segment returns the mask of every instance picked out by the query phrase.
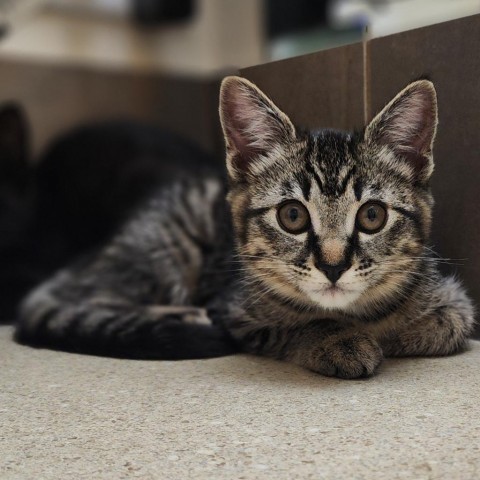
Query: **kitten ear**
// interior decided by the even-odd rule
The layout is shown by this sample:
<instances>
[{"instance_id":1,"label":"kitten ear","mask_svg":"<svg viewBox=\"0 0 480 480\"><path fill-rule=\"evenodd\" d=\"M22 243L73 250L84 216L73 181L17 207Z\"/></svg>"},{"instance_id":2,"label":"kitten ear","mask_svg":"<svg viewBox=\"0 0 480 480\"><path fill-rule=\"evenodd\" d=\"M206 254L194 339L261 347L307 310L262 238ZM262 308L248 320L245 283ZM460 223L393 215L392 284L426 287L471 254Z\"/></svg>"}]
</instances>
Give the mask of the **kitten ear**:
<instances>
[{"instance_id":1,"label":"kitten ear","mask_svg":"<svg viewBox=\"0 0 480 480\"><path fill-rule=\"evenodd\" d=\"M433 164L432 149L438 122L436 93L432 82L425 80L421 80L412 83L399 93L371 122L366 129L365 136L366 140L380 146L385 145L393 149L396 154L409 165L415 179L423 182L427 181L433 171Z\"/></svg>"},{"instance_id":2,"label":"kitten ear","mask_svg":"<svg viewBox=\"0 0 480 480\"><path fill-rule=\"evenodd\" d=\"M287 116L276 107L274 103L253 84L247 80L239 77L231 76L224 79L221 86L219 114L226 142L227 154L227 167L230 177L234 179L242 178L247 174L255 174L270 164L273 159L268 160L269 152L280 149L295 138L295 128Z\"/></svg>"}]
</instances>

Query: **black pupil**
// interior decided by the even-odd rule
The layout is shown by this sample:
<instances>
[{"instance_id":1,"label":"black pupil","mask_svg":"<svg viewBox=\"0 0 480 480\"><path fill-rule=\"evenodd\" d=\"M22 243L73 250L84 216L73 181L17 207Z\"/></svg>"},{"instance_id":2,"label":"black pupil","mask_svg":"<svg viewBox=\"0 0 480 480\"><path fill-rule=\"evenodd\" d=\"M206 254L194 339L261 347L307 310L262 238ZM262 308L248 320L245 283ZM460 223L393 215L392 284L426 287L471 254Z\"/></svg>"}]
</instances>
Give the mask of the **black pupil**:
<instances>
[{"instance_id":1,"label":"black pupil","mask_svg":"<svg viewBox=\"0 0 480 480\"><path fill-rule=\"evenodd\" d=\"M377 218L377 212L375 208L374 207L370 207L367 212L367 218L372 222L374 222Z\"/></svg>"},{"instance_id":2,"label":"black pupil","mask_svg":"<svg viewBox=\"0 0 480 480\"><path fill-rule=\"evenodd\" d=\"M293 207L289 210L289 218L292 223L296 222L298 220L299 216L299 212L297 208Z\"/></svg>"}]
</instances>

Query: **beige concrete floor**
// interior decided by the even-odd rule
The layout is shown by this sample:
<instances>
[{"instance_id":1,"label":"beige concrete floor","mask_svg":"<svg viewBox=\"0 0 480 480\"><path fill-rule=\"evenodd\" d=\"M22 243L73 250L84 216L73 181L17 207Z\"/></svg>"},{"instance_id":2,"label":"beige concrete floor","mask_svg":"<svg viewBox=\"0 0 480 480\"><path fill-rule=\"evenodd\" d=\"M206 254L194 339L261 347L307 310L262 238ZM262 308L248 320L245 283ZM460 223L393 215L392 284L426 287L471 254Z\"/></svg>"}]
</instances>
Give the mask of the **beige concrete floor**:
<instances>
[{"instance_id":1,"label":"beige concrete floor","mask_svg":"<svg viewBox=\"0 0 480 480\"><path fill-rule=\"evenodd\" d=\"M447 358L389 360L385 362L377 376L369 380L349 381L325 378L284 363L246 356L200 361L170 362L146 362L90 357L17 346L11 340L11 327L1 327L0 335L0 479L297 479L480 479L480 406L480 343L474 341L469 353Z\"/></svg>"}]
</instances>

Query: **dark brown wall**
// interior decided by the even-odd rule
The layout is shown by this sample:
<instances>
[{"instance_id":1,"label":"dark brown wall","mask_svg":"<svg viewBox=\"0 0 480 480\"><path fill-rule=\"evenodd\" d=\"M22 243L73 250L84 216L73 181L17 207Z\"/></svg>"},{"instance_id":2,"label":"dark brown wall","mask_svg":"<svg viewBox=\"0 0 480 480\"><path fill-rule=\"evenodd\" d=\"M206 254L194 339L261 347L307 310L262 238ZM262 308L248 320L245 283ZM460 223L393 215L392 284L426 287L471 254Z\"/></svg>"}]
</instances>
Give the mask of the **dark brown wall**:
<instances>
[{"instance_id":1,"label":"dark brown wall","mask_svg":"<svg viewBox=\"0 0 480 480\"><path fill-rule=\"evenodd\" d=\"M268 94L277 105L288 113L294 123L303 127L314 128L332 127L342 129L350 129L363 126L363 107L363 64L361 43L342 47L290 59L244 69L240 73L252 81Z\"/></svg>"},{"instance_id":2,"label":"dark brown wall","mask_svg":"<svg viewBox=\"0 0 480 480\"><path fill-rule=\"evenodd\" d=\"M432 240L435 249L444 257L452 259L447 269L458 272L476 301L480 305L480 63L480 15L453 21L372 40L364 45L357 44L242 70L242 74L259 85L297 124L312 127L352 128L362 125L364 117L370 118L379 110L402 88L415 79L427 75L434 81L438 94L440 122L435 148L436 169L432 183L436 202Z\"/></svg>"}]
</instances>

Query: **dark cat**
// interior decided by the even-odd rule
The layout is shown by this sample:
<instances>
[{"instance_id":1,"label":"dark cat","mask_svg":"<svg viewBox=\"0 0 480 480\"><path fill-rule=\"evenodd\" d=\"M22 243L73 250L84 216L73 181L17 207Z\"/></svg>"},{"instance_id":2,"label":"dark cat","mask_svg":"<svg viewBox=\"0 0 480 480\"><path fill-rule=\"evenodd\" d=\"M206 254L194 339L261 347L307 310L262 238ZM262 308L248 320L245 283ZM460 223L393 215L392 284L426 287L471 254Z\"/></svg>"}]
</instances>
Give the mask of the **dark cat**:
<instances>
[{"instance_id":1,"label":"dark cat","mask_svg":"<svg viewBox=\"0 0 480 480\"><path fill-rule=\"evenodd\" d=\"M13 103L7 103L0 108L0 265L0 321L7 319L12 322L14 311L14 307L25 293L40 280L34 273L27 255L27 237L26 232L30 224L32 213L32 178L29 163L28 127L23 110L17 105Z\"/></svg>"},{"instance_id":2,"label":"dark cat","mask_svg":"<svg viewBox=\"0 0 480 480\"><path fill-rule=\"evenodd\" d=\"M30 160L28 154L28 128L25 116L18 106L11 104L0 110L0 259L2 266L0 277L1 296L0 316L3 321L11 321L19 301L31 288L73 259L106 242L125 220L159 185L166 184L188 172L194 175L215 163L212 158L185 140L169 132L133 121L110 121L78 127L61 136L51 144L35 163Z\"/></svg>"},{"instance_id":3,"label":"dark cat","mask_svg":"<svg viewBox=\"0 0 480 480\"><path fill-rule=\"evenodd\" d=\"M441 277L427 247L433 201L427 184L433 169L432 148L437 122L436 94L431 81L420 81L410 84L377 115L361 134L331 131L307 132L294 127L286 115L249 81L229 76L222 85L220 113L226 139L229 188L226 204L224 181L214 174L186 177L160 189L102 250L61 271L30 294L23 304L17 330L17 339L25 343L74 351L139 358L194 358L220 355L239 350L289 361L325 375L353 378L373 374L385 355L448 355L463 348L474 323L472 304L456 280Z\"/></svg>"},{"instance_id":4,"label":"dark cat","mask_svg":"<svg viewBox=\"0 0 480 480\"><path fill-rule=\"evenodd\" d=\"M34 229L45 237L44 251L53 255L57 267L65 265L65 261L81 252L104 243L146 198L159 186L168 184L184 175L195 175L215 165L214 159L195 146L179 136L152 126L132 121L119 120L81 126L63 135L49 146L40 159L34 173L34 179L37 191ZM61 245L60 252L52 252L52 238Z\"/></svg>"}]
</instances>

